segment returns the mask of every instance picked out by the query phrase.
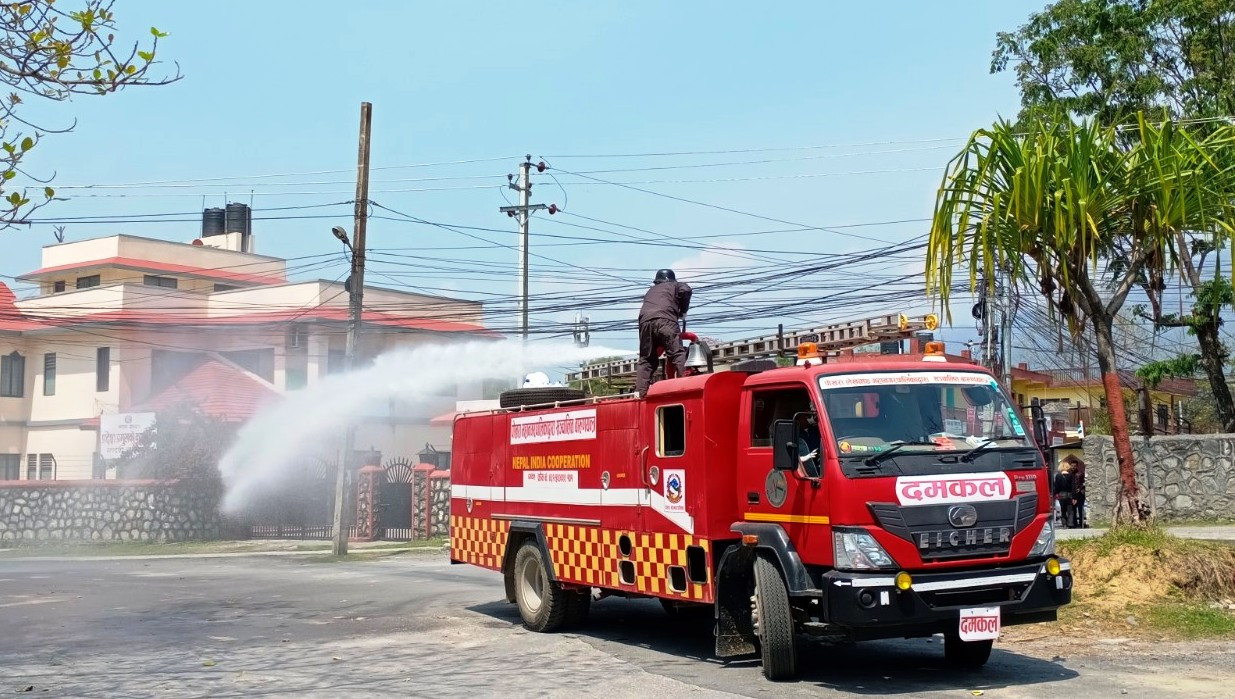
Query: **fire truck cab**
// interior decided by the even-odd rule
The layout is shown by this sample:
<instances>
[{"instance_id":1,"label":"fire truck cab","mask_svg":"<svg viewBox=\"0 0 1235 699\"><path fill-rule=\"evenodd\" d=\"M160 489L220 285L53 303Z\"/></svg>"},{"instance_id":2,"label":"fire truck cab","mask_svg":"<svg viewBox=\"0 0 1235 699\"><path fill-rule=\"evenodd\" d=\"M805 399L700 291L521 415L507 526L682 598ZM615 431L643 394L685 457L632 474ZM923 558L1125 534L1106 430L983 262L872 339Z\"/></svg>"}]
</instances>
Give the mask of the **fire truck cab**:
<instances>
[{"instance_id":1,"label":"fire truck cab","mask_svg":"<svg viewBox=\"0 0 1235 699\"><path fill-rule=\"evenodd\" d=\"M974 364L946 363L938 346L922 358L831 364L805 358L796 366L760 371L733 370L659 381L644 399L618 397L461 415L454 424L450 559L502 572L508 600L517 604L525 626L538 632L582 625L593 600L606 596L657 597L670 612L711 609L718 657L759 654L769 680L795 676L800 634L840 642L943 634L946 659L959 666L982 666L1003 626L1048 621L1071 599L1070 563L1056 556L1047 468L1042 454L993 375Z\"/></svg>"}]
</instances>

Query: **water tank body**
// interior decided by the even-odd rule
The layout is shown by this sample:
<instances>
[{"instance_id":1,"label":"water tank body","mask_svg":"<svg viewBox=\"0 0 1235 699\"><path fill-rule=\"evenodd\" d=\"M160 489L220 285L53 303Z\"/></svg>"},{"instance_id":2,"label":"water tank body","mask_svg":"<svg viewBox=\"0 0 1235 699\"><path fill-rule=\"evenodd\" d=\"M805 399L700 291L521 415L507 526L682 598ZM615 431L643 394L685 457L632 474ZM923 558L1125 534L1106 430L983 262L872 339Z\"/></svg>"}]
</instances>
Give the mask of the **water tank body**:
<instances>
[{"instance_id":1,"label":"water tank body","mask_svg":"<svg viewBox=\"0 0 1235 699\"><path fill-rule=\"evenodd\" d=\"M225 218L225 232L239 232L246 238L251 232L251 210L249 206L241 203L230 203L226 205Z\"/></svg>"},{"instance_id":2,"label":"water tank body","mask_svg":"<svg viewBox=\"0 0 1235 699\"><path fill-rule=\"evenodd\" d=\"M202 231L201 233L202 237L220 235L225 233L225 210L221 208L208 208L203 211L202 226Z\"/></svg>"}]
</instances>

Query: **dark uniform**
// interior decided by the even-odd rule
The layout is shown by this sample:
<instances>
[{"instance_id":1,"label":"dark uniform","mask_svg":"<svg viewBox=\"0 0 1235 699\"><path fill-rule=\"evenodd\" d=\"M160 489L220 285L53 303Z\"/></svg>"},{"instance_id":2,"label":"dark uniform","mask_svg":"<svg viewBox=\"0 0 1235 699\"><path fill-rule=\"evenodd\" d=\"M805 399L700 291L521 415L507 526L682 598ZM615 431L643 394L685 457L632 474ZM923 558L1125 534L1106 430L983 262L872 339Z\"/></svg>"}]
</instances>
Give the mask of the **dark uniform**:
<instances>
[{"instance_id":1,"label":"dark uniform","mask_svg":"<svg viewBox=\"0 0 1235 699\"><path fill-rule=\"evenodd\" d=\"M646 395L659 360L657 348L662 348L666 356L675 366L677 377L685 374L686 352L681 342L681 329L679 322L688 311L692 293L691 286L678 282L672 270L665 269L657 272L653 285L646 293L639 315L639 359L636 377L635 390L641 396Z\"/></svg>"}]
</instances>

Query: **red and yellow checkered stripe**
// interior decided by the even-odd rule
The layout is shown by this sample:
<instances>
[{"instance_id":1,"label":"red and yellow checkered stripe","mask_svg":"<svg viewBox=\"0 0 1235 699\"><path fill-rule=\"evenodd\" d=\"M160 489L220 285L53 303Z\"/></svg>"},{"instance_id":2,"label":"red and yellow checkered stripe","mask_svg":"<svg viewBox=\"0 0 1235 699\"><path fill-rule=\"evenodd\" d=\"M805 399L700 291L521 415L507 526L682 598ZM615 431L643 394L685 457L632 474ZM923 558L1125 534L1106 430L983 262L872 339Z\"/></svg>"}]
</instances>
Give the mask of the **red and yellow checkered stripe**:
<instances>
[{"instance_id":1,"label":"red and yellow checkered stripe","mask_svg":"<svg viewBox=\"0 0 1235 699\"><path fill-rule=\"evenodd\" d=\"M450 524L451 548L451 557L456 560L491 569L500 570L509 534L509 521L463 516L452 516Z\"/></svg>"},{"instance_id":2,"label":"red and yellow checkered stripe","mask_svg":"<svg viewBox=\"0 0 1235 699\"><path fill-rule=\"evenodd\" d=\"M687 574L687 547L697 546L703 549L706 561L710 559L710 541L689 535L664 533L639 533L563 524L545 524L545 533L555 576L560 581L617 589L626 589L645 594L702 602L713 602L710 565L705 583L692 583ZM669 576L671 566L680 566L687 580L685 590L673 590ZM620 561L630 561L634 567L634 583L629 585L621 583ZM621 536L630 537L632 547L629 557L622 556L619 544Z\"/></svg>"}]
</instances>

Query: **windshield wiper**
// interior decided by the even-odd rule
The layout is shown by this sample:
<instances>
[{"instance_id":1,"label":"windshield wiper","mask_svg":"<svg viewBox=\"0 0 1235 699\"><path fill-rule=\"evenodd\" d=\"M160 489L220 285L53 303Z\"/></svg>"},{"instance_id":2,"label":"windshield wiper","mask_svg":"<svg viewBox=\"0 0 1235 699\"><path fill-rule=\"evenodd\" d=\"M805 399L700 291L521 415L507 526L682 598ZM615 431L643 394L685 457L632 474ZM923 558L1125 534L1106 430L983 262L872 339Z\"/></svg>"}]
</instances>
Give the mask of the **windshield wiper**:
<instances>
[{"instance_id":1,"label":"windshield wiper","mask_svg":"<svg viewBox=\"0 0 1235 699\"><path fill-rule=\"evenodd\" d=\"M979 453L995 446L997 441L1014 440L1020 442L1026 442L1028 437L1018 436L1006 436L988 440L971 449L958 458L962 462L969 463L976 459Z\"/></svg>"},{"instance_id":2,"label":"windshield wiper","mask_svg":"<svg viewBox=\"0 0 1235 699\"><path fill-rule=\"evenodd\" d=\"M865 459L863 463L868 466L875 466L879 464L901 449L908 446L938 446L934 441L896 441L889 444L890 448L884 451L879 452Z\"/></svg>"}]
</instances>

